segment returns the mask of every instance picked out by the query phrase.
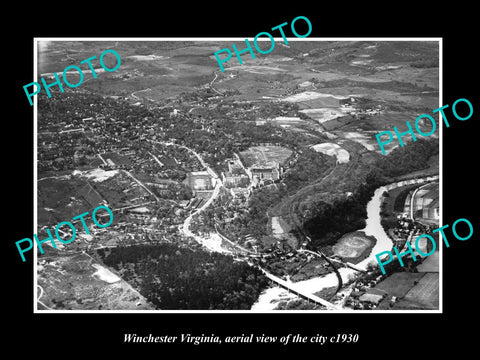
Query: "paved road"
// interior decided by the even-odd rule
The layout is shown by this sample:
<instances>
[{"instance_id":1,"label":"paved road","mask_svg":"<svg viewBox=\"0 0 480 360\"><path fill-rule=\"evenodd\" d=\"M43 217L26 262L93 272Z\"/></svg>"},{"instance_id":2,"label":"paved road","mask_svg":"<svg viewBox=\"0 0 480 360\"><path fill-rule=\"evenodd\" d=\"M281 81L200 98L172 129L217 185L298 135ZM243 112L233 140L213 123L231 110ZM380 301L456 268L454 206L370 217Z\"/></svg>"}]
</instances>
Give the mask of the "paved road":
<instances>
[{"instance_id":1,"label":"paved road","mask_svg":"<svg viewBox=\"0 0 480 360\"><path fill-rule=\"evenodd\" d=\"M216 70L214 73L215 77L214 78L208 85L210 89L214 91L218 94L223 96L224 94L217 90L213 87L213 84L216 80L218 76L218 74Z\"/></svg>"},{"instance_id":2,"label":"paved road","mask_svg":"<svg viewBox=\"0 0 480 360\"><path fill-rule=\"evenodd\" d=\"M186 218L181 228L181 232L188 237L192 237L198 242L202 245L204 240L199 236L193 233L190 229L191 222L194 216L208 207L216 198L219 194L220 190L222 186L221 182L217 179L215 187L211 197L199 208L198 208Z\"/></svg>"},{"instance_id":3,"label":"paved road","mask_svg":"<svg viewBox=\"0 0 480 360\"><path fill-rule=\"evenodd\" d=\"M41 289L40 290L40 294L38 295L37 302L43 306L47 309L50 310L55 310L47 306L41 301L40 300L44 293L44 292L43 288L39 285L37 283L37 288Z\"/></svg>"},{"instance_id":4,"label":"paved road","mask_svg":"<svg viewBox=\"0 0 480 360\"><path fill-rule=\"evenodd\" d=\"M297 288L294 283L287 282L269 273L261 267L257 266L267 278L274 282L282 287L286 288L297 295L322 305L330 309L340 309L339 307L317 296L305 292ZM194 237L197 242L202 243L203 239L199 236L190 231L190 225L193 218L196 214L205 209L213 202L218 195L220 190L223 185L219 178L216 175L216 184L215 189L212 195L205 204L187 217L181 229L186 236ZM186 149L194 153L202 164L208 171L210 168L204 161L198 153L188 147L177 145ZM235 247L240 248L243 252L251 253L251 252L238 245L235 244ZM229 241L230 243L234 244L233 242Z\"/></svg>"}]
</instances>

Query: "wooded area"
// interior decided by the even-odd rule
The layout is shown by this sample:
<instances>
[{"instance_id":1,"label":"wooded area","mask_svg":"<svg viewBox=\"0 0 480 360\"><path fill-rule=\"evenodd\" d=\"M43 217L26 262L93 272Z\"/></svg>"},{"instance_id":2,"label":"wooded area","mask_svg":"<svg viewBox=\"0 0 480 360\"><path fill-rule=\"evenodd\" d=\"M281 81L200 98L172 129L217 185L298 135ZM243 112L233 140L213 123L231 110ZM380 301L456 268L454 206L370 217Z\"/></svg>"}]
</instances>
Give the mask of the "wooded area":
<instances>
[{"instance_id":1,"label":"wooded area","mask_svg":"<svg viewBox=\"0 0 480 360\"><path fill-rule=\"evenodd\" d=\"M120 273L122 278L134 286L144 296L159 309L169 310L196 309L200 310L245 309L250 309L262 290L267 286L268 282L259 269L250 266L244 262L237 262L230 256L217 253L212 253L199 249L194 250L172 244L141 245L125 247L118 247L107 250L99 249L98 253L105 265L112 267Z\"/></svg>"},{"instance_id":2,"label":"wooded area","mask_svg":"<svg viewBox=\"0 0 480 360\"><path fill-rule=\"evenodd\" d=\"M358 186L353 195L344 199L340 199L331 204L321 202L316 206L314 215L304 223L304 230L312 239L311 246L315 248L331 244L344 234L360 229L365 226L366 210L366 205L373 195L375 189L392 181L392 178L419 170L427 168L429 157L439 154L439 146L438 139L424 140L420 139L415 142L410 143L404 147L399 147L393 150L389 155L382 158L374 165L368 174L364 183Z\"/></svg>"}]
</instances>

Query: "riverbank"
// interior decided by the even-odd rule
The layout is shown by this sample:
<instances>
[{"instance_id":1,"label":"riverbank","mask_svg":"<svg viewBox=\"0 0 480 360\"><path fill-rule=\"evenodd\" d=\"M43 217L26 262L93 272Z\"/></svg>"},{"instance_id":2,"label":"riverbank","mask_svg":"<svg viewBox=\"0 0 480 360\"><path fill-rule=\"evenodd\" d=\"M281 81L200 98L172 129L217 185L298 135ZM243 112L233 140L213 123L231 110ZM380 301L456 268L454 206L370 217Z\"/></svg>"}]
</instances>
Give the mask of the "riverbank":
<instances>
[{"instance_id":1,"label":"riverbank","mask_svg":"<svg viewBox=\"0 0 480 360\"><path fill-rule=\"evenodd\" d=\"M438 180L438 174L427 178L407 180L394 183L377 188L367 206L367 215L365 228L357 231L365 233L366 236L372 237L376 240L368 255L356 265L358 268L366 271L369 264L376 265L376 261L375 254L383 251L387 251L391 250L393 243L381 225L381 217L380 212L383 199L383 193L392 189L410 184L415 184ZM279 302L289 297L288 291L282 289L277 287L273 287L264 291L253 305L251 310L260 311L270 311L275 309ZM304 281L296 282L294 285L303 291L311 293L317 293L327 288L338 285L338 281L336 273L332 272L326 275L309 279ZM350 268L343 267L338 270L344 284L348 283L358 277L361 273Z\"/></svg>"}]
</instances>

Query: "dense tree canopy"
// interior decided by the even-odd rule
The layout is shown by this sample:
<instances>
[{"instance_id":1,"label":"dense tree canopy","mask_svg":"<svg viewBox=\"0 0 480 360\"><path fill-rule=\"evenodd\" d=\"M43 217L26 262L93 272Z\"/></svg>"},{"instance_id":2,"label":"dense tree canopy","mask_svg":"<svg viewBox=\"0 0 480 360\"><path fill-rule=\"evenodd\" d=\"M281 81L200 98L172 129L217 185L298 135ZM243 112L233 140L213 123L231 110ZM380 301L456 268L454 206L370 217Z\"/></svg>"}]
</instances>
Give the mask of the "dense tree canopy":
<instances>
[{"instance_id":1,"label":"dense tree canopy","mask_svg":"<svg viewBox=\"0 0 480 360\"><path fill-rule=\"evenodd\" d=\"M194 250L172 244L155 244L113 248L107 251L100 250L99 254L105 264L119 271L122 277L136 288L151 302L160 309L250 309L252 305L257 299L260 293L267 286L267 280L259 270L250 266L246 263L236 261L230 256L217 253L210 253L200 249Z\"/></svg>"}]
</instances>

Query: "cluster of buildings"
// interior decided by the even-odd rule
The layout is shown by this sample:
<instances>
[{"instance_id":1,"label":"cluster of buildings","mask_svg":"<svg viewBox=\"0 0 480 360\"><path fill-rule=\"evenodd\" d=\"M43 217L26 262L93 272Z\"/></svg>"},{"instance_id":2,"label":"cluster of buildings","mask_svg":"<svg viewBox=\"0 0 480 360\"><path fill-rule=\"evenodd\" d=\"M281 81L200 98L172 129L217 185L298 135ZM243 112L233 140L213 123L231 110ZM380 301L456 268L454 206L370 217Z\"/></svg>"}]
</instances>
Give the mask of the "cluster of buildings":
<instances>
[{"instance_id":1,"label":"cluster of buildings","mask_svg":"<svg viewBox=\"0 0 480 360\"><path fill-rule=\"evenodd\" d=\"M357 281L349 295L345 301L345 306L351 308L355 310L372 310L377 308L382 300L387 296L387 293L382 290L375 288L376 284L382 280L385 276L380 275L375 278L368 279L364 279ZM395 301L394 297L390 301Z\"/></svg>"},{"instance_id":2,"label":"cluster of buildings","mask_svg":"<svg viewBox=\"0 0 480 360\"><path fill-rule=\"evenodd\" d=\"M225 188L229 189L230 193L235 197L242 196L246 198L250 193L250 186L251 182L249 177L239 158L234 158L227 161L228 171L222 172L222 182Z\"/></svg>"},{"instance_id":3,"label":"cluster of buildings","mask_svg":"<svg viewBox=\"0 0 480 360\"><path fill-rule=\"evenodd\" d=\"M252 180L253 184L256 185L266 181L266 180L270 180L275 181L279 180L282 173L282 169L277 161L271 161L270 162L254 164L254 165L247 169L247 173Z\"/></svg>"}]
</instances>

